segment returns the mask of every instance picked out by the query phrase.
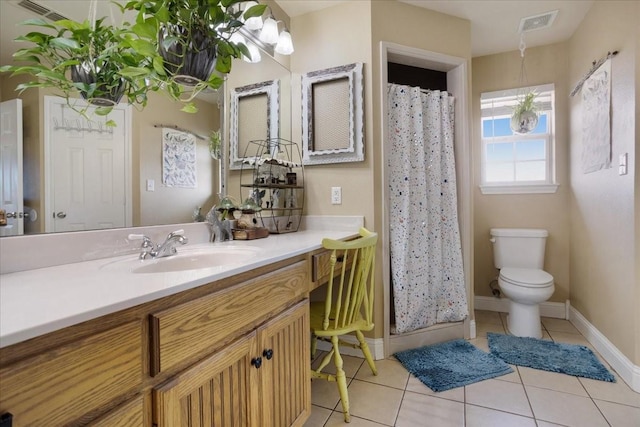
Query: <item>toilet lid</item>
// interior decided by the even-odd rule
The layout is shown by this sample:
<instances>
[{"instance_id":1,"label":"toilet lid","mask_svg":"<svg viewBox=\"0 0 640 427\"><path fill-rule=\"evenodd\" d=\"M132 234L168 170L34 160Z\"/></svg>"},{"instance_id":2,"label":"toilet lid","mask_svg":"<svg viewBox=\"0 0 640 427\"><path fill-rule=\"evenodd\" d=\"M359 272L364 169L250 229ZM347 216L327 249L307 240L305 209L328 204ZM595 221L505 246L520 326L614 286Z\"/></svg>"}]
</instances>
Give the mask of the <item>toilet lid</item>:
<instances>
[{"instance_id":1,"label":"toilet lid","mask_svg":"<svg viewBox=\"0 0 640 427\"><path fill-rule=\"evenodd\" d=\"M543 270L537 269L515 268L511 268L507 267L500 270L500 277L501 279L516 285L526 287L543 287L553 285L553 276Z\"/></svg>"}]
</instances>

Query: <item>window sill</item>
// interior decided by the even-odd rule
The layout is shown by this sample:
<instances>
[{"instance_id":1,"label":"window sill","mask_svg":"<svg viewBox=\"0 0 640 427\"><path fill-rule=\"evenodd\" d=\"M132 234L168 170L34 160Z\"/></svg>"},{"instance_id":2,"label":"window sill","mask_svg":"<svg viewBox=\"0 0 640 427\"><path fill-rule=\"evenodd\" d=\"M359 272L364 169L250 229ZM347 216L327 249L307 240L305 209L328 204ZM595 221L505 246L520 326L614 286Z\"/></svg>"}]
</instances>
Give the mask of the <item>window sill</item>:
<instances>
[{"instance_id":1,"label":"window sill","mask_svg":"<svg viewBox=\"0 0 640 427\"><path fill-rule=\"evenodd\" d=\"M556 193L559 184L535 184L533 185L480 185L480 189L482 193L487 195L498 194L549 194Z\"/></svg>"}]
</instances>

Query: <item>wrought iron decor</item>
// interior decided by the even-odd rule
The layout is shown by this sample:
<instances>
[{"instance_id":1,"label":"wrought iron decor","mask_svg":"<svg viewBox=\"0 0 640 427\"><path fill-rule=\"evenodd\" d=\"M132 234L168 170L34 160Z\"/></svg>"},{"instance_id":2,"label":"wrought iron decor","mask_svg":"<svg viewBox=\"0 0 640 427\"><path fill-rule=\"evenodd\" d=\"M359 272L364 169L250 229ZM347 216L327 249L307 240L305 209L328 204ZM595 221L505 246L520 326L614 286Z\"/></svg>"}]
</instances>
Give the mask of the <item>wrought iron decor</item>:
<instances>
[{"instance_id":1,"label":"wrought iron decor","mask_svg":"<svg viewBox=\"0 0 640 427\"><path fill-rule=\"evenodd\" d=\"M230 137L231 141L230 160L230 169L240 169L243 161L243 156L251 140L276 140L279 136L279 80L272 80L235 88L231 93L231 118Z\"/></svg>"},{"instance_id":2,"label":"wrought iron decor","mask_svg":"<svg viewBox=\"0 0 640 427\"><path fill-rule=\"evenodd\" d=\"M346 65L312 72L305 74L302 78L302 117L303 163L307 165L364 161L363 78L362 73L363 63L355 63Z\"/></svg>"}]
</instances>

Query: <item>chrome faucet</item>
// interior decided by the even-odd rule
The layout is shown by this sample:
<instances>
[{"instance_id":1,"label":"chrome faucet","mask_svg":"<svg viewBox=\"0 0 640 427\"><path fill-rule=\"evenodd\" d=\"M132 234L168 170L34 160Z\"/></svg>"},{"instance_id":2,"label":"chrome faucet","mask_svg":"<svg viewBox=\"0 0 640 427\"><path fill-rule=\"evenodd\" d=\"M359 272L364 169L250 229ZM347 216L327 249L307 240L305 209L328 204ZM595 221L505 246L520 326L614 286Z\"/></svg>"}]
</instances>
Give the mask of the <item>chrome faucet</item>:
<instances>
[{"instance_id":1,"label":"chrome faucet","mask_svg":"<svg viewBox=\"0 0 640 427\"><path fill-rule=\"evenodd\" d=\"M150 238L144 235L136 234L131 234L128 236L129 240L142 240L141 251L139 257L140 261L149 257L153 259L170 256L176 254L177 250L175 246L179 243L183 245L188 243L188 239L184 236L184 230L180 229L173 232L169 233L164 242L160 245L155 245Z\"/></svg>"}]
</instances>

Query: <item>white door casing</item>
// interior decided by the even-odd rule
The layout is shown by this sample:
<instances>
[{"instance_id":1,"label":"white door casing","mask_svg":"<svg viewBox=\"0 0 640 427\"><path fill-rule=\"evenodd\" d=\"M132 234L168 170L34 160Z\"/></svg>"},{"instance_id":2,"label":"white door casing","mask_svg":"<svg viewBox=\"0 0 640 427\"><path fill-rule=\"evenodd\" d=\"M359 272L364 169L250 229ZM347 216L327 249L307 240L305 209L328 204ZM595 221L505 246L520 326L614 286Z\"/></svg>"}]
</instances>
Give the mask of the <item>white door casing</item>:
<instances>
[{"instance_id":1,"label":"white door casing","mask_svg":"<svg viewBox=\"0 0 640 427\"><path fill-rule=\"evenodd\" d=\"M107 117L95 116L93 106L87 110L88 119L71 108L63 98L45 96L45 204L44 211L46 232L89 230L131 226L132 219L131 184L131 106L117 105ZM116 126L109 128L105 124L108 119L116 122Z\"/></svg>"},{"instance_id":2,"label":"white door casing","mask_svg":"<svg viewBox=\"0 0 640 427\"><path fill-rule=\"evenodd\" d=\"M23 203L23 140L22 117L22 99L14 99L0 103L0 209L5 210L8 215L7 220L7 225L0 227L0 237L20 235L24 234Z\"/></svg>"}]
</instances>

